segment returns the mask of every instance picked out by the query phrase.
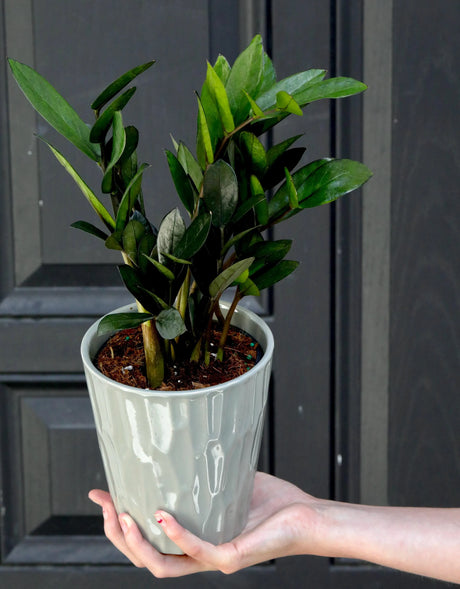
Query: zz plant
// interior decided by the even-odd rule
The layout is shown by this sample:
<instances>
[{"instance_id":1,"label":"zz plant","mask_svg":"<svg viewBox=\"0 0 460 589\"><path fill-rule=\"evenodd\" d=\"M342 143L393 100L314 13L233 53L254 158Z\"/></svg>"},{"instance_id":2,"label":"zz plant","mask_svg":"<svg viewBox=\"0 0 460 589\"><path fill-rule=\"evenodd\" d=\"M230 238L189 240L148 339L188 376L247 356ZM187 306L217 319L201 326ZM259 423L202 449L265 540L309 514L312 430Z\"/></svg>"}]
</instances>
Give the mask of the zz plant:
<instances>
[{"instance_id":1,"label":"zz plant","mask_svg":"<svg viewBox=\"0 0 460 589\"><path fill-rule=\"evenodd\" d=\"M157 227L147 219L141 181L148 165L138 163L136 150L139 134L136 128L123 122L122 111L136 91L128 85L155 62L150 61L129 71L108 86L91 104L95 120L88 126L62 96L39 74L28 66L9 59L13 76L36 111L63 136L98 165L102 172L101 197L97 196L63 155L48 142L48 147L74 180L100 219L102 228L86 221L76 221L73 226L101 239L107 248L120 250L124 263L118 268L124 284L137 301L138 313L107 315L99 324L100 333L142 325L148 379L151 389L160 387L168 366L184 358L210 363L209 335L213 317L217 317L222 331L217 361L221 360L232 314L242 298L249 295L255 296L295 270L299 262L286 259L292 240L269 240L270 228L305 209L331 202L361 186L372 174L363 164L351 160L326 158L311 162L296 169L305 149L293 146L300 136L291 137L267 149L260 137L290 115L301 116L303 107L319 99L347 97L365 90L365 84L350 78L339 77L326 79L325 70L311 69L278 81L272 62L264 50L260 36L256 36L231 66L221 54L213 66L208 63L205 81L197 98L197 124L196 157L183 142L174 142L174 151L166 151L166 158L176 190L188 218L186 223L178 207L171 210ZM228 287L234 287L233 301L225 319L220 312L219 300Z\"/></svg>"}]
</instances>

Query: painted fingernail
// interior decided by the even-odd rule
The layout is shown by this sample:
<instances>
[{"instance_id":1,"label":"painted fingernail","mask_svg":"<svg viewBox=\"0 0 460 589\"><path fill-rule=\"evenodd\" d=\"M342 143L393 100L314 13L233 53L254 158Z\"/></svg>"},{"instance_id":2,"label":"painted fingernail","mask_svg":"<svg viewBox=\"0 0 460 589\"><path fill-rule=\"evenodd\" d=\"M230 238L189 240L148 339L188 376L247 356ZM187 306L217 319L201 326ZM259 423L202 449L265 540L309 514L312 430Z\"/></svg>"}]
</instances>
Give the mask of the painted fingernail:
<instances>
[{"instance_id":1,"label":"painted fingernail","mask_svg":"<svg viewBox=\"0 0 460 589\"><path fill-rule=\"evenodd\" d=\"M157 522L162 525L165 525L166 521L165 523L164 514L160 511L159 511L155 513L155 517Z\"/></svg>"}]
</instances>

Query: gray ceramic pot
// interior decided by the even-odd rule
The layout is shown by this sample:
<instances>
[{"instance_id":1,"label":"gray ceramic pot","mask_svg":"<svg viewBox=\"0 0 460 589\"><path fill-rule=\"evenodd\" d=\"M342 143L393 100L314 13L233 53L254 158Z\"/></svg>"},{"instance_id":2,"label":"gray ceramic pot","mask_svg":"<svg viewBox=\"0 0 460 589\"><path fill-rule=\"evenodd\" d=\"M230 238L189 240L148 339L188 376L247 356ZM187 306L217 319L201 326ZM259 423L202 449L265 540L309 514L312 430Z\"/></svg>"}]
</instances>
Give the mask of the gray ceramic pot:
<instances>
[{"instance_id":1,"label":"gray ceramic pot","mask_svg":"<svg viewBox=\"0 0 460 589\"><path fill-rule=\"evenodd\" d=\"M156 509L163 509L175 516L180 523L205 540L219 544L230 540L240 533L246 523L261 440L273 350L273 336L265 322L252 312L238 308L231 323L252 335L265 351L262 359L248 373L221 385L192 391L164 392L138 389L120 384L107 378L95 368L92 360L108 336L97 336L97 321L87 332L82 340L81 352L109 489L118 512L127 512L134 518L146 538L162 553L181 554L180 549L166 537L154 517ZM116 311L136 310L133 305ZM228 307L222 304L224 314Z\"/></svg>"}]
</instances>

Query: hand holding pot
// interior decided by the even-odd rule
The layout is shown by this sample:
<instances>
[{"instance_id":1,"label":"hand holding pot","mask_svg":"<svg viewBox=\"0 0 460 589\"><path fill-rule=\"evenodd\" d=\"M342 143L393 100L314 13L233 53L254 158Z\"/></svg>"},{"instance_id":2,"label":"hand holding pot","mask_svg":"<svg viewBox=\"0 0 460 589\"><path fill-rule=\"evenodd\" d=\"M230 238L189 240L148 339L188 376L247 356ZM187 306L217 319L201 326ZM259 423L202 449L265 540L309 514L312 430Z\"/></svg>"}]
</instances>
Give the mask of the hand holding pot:
<instances>
[{"instance_id":1,"label":"hand holding pot","mask_svg":"<svg viewBox=\"0 0 460 589\"><path fill-rule=\"evenodd\" d=\"M155 515L168 537L182 549L184 556L164 555L155 550L142 536L133 520L126 514L117 515L109 494L99 490L91 491L90 498L103 507L106 535L136 566L147 567L156 577L174 577L207 570L219 570L228 574L251 565L284 556L306 554L359 559L417 574L460 583L460 508L425 508L368 506L317 499L289 483L267 474L257 472L248 524L242 533L232 541L218 546L202 541L185 529L169 514L159 511Z\"/></svg>"},{"instance_id":2,"label":"hand holding pot","mask_svg":"<svg viewBox=\"0 0 460 589\"><path fill-rule=\"evenodd\" d=\"M278 557L306 553L306 537L311 536L311 550L315 544L314 537L318 515L315 507L317 500L303 492L295 486L278 478L259 472L255 478L254 489L248 523L242 533L231 542L216 546L203 541L183 528L172 516L161 511L156 513L157 520L171 540L181 548L185 556L164 555L155 550L142 536L133 520L126 514L122 514L118 517L109 494L100 490L92 490L89 498L103 508L105 533L112 543L138 567L146 567L157 577L175 577L208 570L219 570L228 574L243 568Z\"/></svg>"}]
</instances>

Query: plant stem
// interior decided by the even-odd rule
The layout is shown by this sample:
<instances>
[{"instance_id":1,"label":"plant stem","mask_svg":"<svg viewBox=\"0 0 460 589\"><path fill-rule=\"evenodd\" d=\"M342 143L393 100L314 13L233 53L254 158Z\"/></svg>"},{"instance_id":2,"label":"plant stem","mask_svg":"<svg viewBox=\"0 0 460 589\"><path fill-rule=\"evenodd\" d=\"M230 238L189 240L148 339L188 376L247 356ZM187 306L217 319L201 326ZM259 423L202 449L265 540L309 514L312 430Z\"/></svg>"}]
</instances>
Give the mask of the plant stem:
<instances>
[{"instance_id":1,"label":"plant stem","mask_svg":"<svg viewBox=\"0 0 460 589\"><path fill-rule=\"evenodd\" d=\"M231 320L238 304L243 297L237 288L234 298L230 307L227 313L221 335L218 349L216 357L217 361L223 361L224 352L224 348L226 343L231 323Z\"/></svg>"},{"instance_id":2,"label":"plant stem","mask_svg":"<svg viewBox=\"0 0 460 589\"><path fill-rule=\"evenodd\" d=\"M163 353L161 348L160 339L153 320L150 320L145 322L141 325L143 337L144 349L146 364L146 374L149 386L149 387L154 389L160 387L164 378L164 362ZM146 312L143 306L137 300L137 305L139 312Z\"/></svg>"}]
</instances>

